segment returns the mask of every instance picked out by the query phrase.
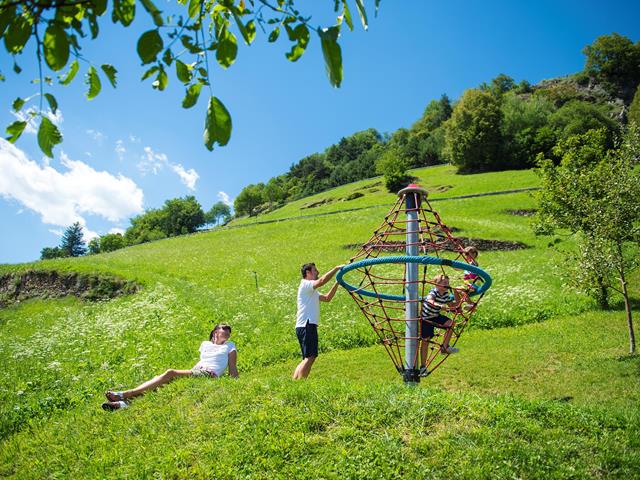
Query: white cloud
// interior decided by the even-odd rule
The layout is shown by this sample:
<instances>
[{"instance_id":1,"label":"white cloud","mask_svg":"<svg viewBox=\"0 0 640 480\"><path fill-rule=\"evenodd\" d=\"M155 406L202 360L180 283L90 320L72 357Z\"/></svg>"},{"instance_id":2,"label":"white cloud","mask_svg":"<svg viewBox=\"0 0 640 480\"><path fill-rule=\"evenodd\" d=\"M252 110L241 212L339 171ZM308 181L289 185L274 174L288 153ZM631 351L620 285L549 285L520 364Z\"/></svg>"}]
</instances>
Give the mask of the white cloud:
<instances>
[{"instance_id":1,"label":"white cloud","mask_svg":"<svg viewBox=\"0 0 640 480\"><path fill-rule=\"evenodd\" d=\"M89 136L99 143L100 143L107 138L107 136L100 132L92 129L90 129L86 130L86 132Z\"/></svg>"},{"instance_id":2,"label":"white cloud","mask_svg":"<svg viewBox=\"0 0 640 480\"><path fill-rule=\"evenodd\" d=\"M114 227L110 229L108 233L113 234L119 234L124 235L125 231L125 229L118 227Z\"/></svg>"},{"instance_id":3,"label":"white cloud","mask_svg":"<svg viewBox=\"0 0 640 480\"><path fill-rule=\"evenodd\" d=\"M233 201L227 193L223 191L219 191L217 195L218 199L227 205L231 207L233 207Z\"/></svg>"},{"instance_id":4,"label":"white cloud","mask_svg":"<svg viewBox=\"0 0 640 480\"><path fill-rule=\"evenodd\" d=\"M83 238L86 243L88 244L88 242L95 238L99 237L99 235L97 232L90 230L85 226L87 225L82 225L83 234Z\"/></svg>"},{"instance_id":5,"label":"white cloud","mask_svg":"<svg viewBox=\"0 0 640 480\"><path fill-rule=\"evenodd\" d=\"M190 169L186 172L181 164L172 164L171 167L174 172L178 174L183 184L185 184L190 190L195 191L195 184L199 177L198 173L194 169Z\"/></svg>"},{"instance_id":6,"label":"white cloud","mask_svg":"<svg viewBox=\"0 0 640 480\"><path fill-rule=\"evenodd\" d=\"M132 143L140 143L140 138L135 136L132 134L130 134L129 137L129 141Z\"/></svg>"},{"instance_id":7,"label":"white cloud","mask_svg":"<svg viewBox=\"0 0 640 480\"><path fill-rule=\"evenodd\" d=\"M166 167L170 168L175 173L178 175L182 183L187 186L190 190L194 191L196 182L199 178L199 174L192 168L185 170L181 164L170 162L166 154L155 152L149 146L143 148L145 152L137 166L140 172L144 175L151 173L156 175Z\"/></svg>"},{"instance_id":8,"label":"white cloud","mask_svg":"<svg viewBox=\"0 0 640 480\"><path fill-rule=\"evenodd\" d=\"M119 139L119 140L116 141L115 151L120 161L123 161L124 157L125 152L126 154L126 149L123 144L123 141Z\"/></svg>"},{"instance_id":9,"label":"white cloud","mask_svg":"<svg viewBox=\"0 0 640 480\"><path fill-rule=\"evenodd\" d=\"M62 237L64 233L64 231L59 229L49 229L48 231L53 234L59 237Z\"/></svg>"},{"instance_id":10,"label":"white cloud","mask_svg":"<svg viewBox=\"0 0 640 480\"><path fill-rule=\"evenodd\" d=\"M7 199L14 199L25 207L38 213L41 217L43 223L59 226L68 226L77 221L85 226L84 214L101 216L110 221L116 222L142 211L143 192L132 180L121 175L115 176L105 171L97 171L82 161L74 161L61 152L61 162L67 170L60 172L48 165L41 165L27 158L26 154L0 137L0 195ZM85 228L85 234L89 238L96 233Z\"/></svg>"}]
</instances>

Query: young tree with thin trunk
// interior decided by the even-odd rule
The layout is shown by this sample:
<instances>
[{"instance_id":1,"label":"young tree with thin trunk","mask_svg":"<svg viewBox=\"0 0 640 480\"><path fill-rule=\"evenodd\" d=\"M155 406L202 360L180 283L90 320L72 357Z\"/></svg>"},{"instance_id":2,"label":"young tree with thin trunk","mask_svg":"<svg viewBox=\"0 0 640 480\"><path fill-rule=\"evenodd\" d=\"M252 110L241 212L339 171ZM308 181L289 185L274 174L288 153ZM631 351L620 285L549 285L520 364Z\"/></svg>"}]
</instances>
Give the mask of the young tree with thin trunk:
<instances>
[{"instance_id":1,"label":"young tree with thin trunk","mask_svg":"<svg viewBox=\"0 0 640 480\"><path fill-rule=\"evenodd\" d=\"M637 196L640 191L640 131L637 126L631 124L614 149L606 150L606 133L602 130L592 130L582 135L573 136L558 145L554 153L562 160L556 167L550 159L539 160L539 174L542 181L537 227L539 233L552 233L557 229L565 229L579 237L578 247L579 253L575 258L582 277L577 276L577 284L584 287L595 284L605 297L605 303L609 303L608 292L612 290L622 295L625 307L631 353L635 352L635 338L628 284L629 273L639 265L640 243L640 203Z\"/></svg>"}]
</instances>

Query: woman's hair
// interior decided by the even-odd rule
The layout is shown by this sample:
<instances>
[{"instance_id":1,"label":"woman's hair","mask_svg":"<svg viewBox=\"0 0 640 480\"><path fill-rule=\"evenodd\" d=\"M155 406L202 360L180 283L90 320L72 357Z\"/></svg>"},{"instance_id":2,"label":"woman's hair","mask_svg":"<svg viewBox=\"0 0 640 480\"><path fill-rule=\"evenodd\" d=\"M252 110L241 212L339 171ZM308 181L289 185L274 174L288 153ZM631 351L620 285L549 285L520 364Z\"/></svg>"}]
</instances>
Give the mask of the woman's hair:
<instances>
[{"instance_id":1,"label":"woman's hair","mask_svg":"<svg viewBox=\"0 0 640 480\"><path fill-rule=\"evenodd\" d=\"M210 339L208 340L213 341L215 334L215 332L219 329L225 330L230 336L232 330L230 325L222 323L219 324L216 324L210 334Z\"/></svg>"}]
</instances>

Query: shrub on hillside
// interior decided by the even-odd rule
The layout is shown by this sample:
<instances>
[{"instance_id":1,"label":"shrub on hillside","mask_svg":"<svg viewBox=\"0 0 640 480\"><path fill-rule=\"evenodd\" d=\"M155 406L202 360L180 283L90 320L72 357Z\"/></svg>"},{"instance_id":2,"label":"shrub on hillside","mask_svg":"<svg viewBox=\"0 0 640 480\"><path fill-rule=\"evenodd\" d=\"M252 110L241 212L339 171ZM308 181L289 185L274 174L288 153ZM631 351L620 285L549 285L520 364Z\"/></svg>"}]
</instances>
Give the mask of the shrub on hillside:
<instances>
[{"instance_id":1,"label":"shrub on hillside","mask_svg":"<svg viewBox=\"0 0 640 480\"><path fill-rule=\"evenodd\" d=\"M205 215L200 205L192 195L187 197L167 200L161 209L151 209L144 213L131 219L131 226L125 232L124 238L126 245L132 245L160 239L194 232L205 223Z\"/></svg>"}]
</instances>

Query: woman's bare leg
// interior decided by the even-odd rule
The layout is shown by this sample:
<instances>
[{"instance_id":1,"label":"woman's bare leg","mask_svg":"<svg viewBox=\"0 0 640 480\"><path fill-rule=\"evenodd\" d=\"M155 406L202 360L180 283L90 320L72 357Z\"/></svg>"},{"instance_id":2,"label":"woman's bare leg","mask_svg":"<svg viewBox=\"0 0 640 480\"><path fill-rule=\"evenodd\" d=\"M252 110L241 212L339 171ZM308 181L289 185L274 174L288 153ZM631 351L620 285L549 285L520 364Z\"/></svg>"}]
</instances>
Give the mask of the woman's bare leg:
<instances>
[{"instance_id":1,"label":"woman's bare leg","mask_svg":"<svg viewBox=\"0 0 640 480\"><path fill-rule=\"evenodd\" d=\"M150 390L154 390L161 386L170 382L175 378L183 376L192 376L192 370L182 370L170 369L163 373L153 378L133 389L122 392L123 397L126 399L135 397L141 395L145 392Z\"/></svg>"}]
</instances>

